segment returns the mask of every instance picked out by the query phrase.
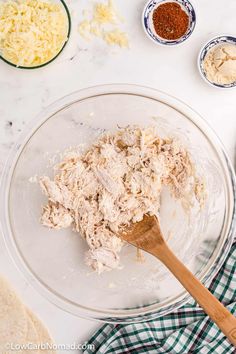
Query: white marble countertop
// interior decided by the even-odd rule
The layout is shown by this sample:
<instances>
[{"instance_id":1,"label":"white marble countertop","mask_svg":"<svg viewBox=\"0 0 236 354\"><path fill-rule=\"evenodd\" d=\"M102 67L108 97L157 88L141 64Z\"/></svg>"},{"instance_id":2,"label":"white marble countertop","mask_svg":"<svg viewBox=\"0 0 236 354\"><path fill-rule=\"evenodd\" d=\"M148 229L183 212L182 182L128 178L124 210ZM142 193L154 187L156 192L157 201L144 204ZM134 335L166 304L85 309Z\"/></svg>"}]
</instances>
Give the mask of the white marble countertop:
<instances>
[{"instance_id":1,"label":"white marble countertop","mask_svg":"<svg viewBox=\"0 0 236 354\"><path fill-rule=\"evenodd\" d=\"M160 89L181 99L198 111L211 125L223 142L231 158L233 159L236 139L236 90L221 90L209 87L199 76L196 63L199 50L208 39L218 34L227 33L236 35L235 28L236 0L227 0L227 7L223 0L195 0L194 4L197 12L197 26L195 32L185 43L178 47L168 48L157 46L148 39L143 32L140 20L141 14L145 1L141 0L128 1L124 0L116 0L117 5L126 20L124 27L129 34L131 46L129 50L107 47L102 41L98 40L87 42L80 38L77 29L81 11L89 3L85 0L66 0L67 4L72 12L73 30L70 42L63 53L56 61L45 67L37 70L18 70L0 61L0 172L2 169L8 152L17 139L20 133L31 119L48 104L67 94L79 89L94 85L108 83L132 83L144 85ZM10 280L21 295L24 302L41 317L51 332L57 343L84 342L100 324L77 318L60 310L40 296L23 278L14 265L4 246L2 238L0 236L0 271Z\"/></svg>"}]
</instances>

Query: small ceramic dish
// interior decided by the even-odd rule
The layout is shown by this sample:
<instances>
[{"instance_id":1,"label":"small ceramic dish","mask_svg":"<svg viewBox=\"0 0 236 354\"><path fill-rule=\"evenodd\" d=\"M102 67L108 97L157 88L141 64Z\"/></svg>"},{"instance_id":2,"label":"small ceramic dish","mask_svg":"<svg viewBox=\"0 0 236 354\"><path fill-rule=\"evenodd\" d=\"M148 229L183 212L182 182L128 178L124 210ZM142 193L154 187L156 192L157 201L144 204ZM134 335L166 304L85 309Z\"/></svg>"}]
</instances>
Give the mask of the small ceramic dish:
<instances>
[{"instance_id":1,"label":"small ceramic dish","mask_svg":"<svg viewBox=\"0 0 236 354\"><path fill-rule=\"evenodd\" d=\"M228 84L218 84L211 81L207 78L204 68L203 64L205 58L209 51L213 49L215 47L222 44L227 43L236 45L236 37L225 35L221 35L223 36L218 36L213 38L206 43L201 49L198 58L198 67L200 74L204 81L210 85L211 86L218 88L235 88L236 86L236 81L232 83Z\"/></svg>"},{"instance_id":2,"label":"small ceramic dish","mask_svg":"<svg viewBox=\"0 0 236 354\"><path fill-rule=\"evenodd\" d=\"M143 11L142 18L142 24L145 32L150 39L157 44L162 45L173 46L182 43L193 33L196 23L196 14L193 5L187 0L171 0L173 1L167 0L149 0L145 6ZM153 13L156 8L160 5L169 2L175 2L179 4L182 8L189 16L189 26L187 32L181 37L175 40L168 40L161 37L157 34L154 28L153 21Z\"/></svg>"}]
</instances>

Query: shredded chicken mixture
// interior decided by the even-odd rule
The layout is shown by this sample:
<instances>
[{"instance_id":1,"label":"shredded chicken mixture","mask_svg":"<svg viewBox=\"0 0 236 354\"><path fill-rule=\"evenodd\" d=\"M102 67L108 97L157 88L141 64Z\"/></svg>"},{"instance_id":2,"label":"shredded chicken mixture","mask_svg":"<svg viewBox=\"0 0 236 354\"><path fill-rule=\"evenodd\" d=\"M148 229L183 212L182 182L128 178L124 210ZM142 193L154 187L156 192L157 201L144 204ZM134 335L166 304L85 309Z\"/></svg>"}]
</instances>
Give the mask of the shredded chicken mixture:
<instances>
[{"instance_id":1,"label":"shredded chicken mixture","mask_svg":"<svg viewBox=\"0 0 236 354\"><path fill-rule=\"evenodd\" d=\"M40 177L40 185L49 202L43 208L41 220L42 224L50 228L58 229L71 227L81 235L87 242L89 249L86 255L86 263L95 270L100 273L105 270L109 270L120 267L120 253L123 243L117 236L119 230L130 223L142 220L144 214L158 215L160 208L160 196L164 186L168 186L174 198L190 203L194 199L200 203L202 187L200 180L195 176L194 168L188 152L179 142L170 138L160 139L153 128L141 129L137 127L129 127L113 133L103 135L86 153L73 152L67 153L59 164L55 168L55 175L53 180L46 176Z\"/></svg>"}]
</instances>

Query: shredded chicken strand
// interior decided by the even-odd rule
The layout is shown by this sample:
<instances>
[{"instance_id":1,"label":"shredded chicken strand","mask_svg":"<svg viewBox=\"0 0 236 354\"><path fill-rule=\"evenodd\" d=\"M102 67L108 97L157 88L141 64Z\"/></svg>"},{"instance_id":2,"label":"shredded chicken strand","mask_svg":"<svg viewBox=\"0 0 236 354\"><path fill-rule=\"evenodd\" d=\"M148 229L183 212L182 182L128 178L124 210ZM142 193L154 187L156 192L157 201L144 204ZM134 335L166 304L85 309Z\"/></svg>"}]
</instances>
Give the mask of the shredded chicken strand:
<instances>
[{"instance_id":1,"label":"shredded chicken strand","mask_svg":"<svg viewBox=\"0 0 236 354\"><path fill-rule=\"evenodd\" d=\"M168 186L174 198L190 203L194 198L200 205L203 192L202 180L195 176L195 169L187 151L177 140L170 138L160 138L153 127L142 129L138 127L129 127L124 129L120 129L114 133L108 133L104 135L84 153L72 152L66 154L62 160L55 168L55 175L53 180L46 176L40 177L40 185L43 192L48 197L48 202L43 208L41 220L42 224L50 228L58 229L70 227L81 234L88 244L89 249L86 255L86 263L99 273L120 267L120 252L124 243L117 236L120 229L131 223L141 221L145 214L158 215L160 208L160 196L164 186Z\"/></svg>"}]
</instances>

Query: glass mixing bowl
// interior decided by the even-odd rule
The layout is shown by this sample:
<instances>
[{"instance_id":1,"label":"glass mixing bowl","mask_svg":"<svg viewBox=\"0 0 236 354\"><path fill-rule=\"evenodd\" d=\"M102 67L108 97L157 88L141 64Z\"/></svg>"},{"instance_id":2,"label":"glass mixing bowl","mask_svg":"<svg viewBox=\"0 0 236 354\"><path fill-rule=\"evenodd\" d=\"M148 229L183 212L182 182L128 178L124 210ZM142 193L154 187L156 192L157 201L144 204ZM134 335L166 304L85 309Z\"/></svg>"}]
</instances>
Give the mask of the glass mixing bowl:
<instances>
[{"instance_id":1,"label":"glass mixing bowl","mask_svg":"<svg viewBox=\"0 0 236 354\"><path fill-rule=\"evenodd\" d=\"M84 254L87 248L84 240L70 229L57 231L48 229L42 226L39 221L42 206L46 201L37 183L30 183L30 178L36 175L52 174L52 168L49 161L55 160L59 153L71 146L76 146L82 143L88 146L104 131L117 129L117 126L138 125L142 126L157 125L160 135L177 136L189 150L196 165L197 171L205 180L208 195L205 207L200 211L193 207L190 213L185 213L179 203L172 200L167 191L162 194L161 224L170 246L177 255L204 284L208 284L222 265L233 241L233 234L235 227L235 181L232 167L219 140L201 117L189 107L173 97L152 89L130 85L106 85L82 90L65 97L49 107L32 123L30 128L15 146L7 162L1 185L1 223L6 244L14 260L31 284L48 299L61 308L75 315L110 322L120 322L124 323L148 320L166 314L184 304L190 297L178 282L160 262L150 255L145 255L145 263L136 262L136 250L131 246L125 246L121 254L123 269L106 272L100 275L92 272L84 263Z\"/></svg>"}]
</instances>

